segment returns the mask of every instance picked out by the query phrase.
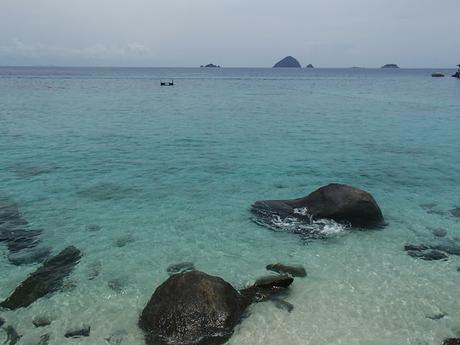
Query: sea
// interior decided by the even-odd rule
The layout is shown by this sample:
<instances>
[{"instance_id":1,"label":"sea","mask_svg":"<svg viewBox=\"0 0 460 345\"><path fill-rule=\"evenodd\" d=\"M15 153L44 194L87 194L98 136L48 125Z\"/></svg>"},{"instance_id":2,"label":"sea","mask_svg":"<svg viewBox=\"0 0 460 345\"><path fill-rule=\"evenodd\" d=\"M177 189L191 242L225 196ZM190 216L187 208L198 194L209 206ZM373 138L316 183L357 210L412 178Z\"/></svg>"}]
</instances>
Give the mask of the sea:
<instances>
[{"instance_id":1,"label":"sea","mask_svg":"<svg viewBox=\"0 0 460 345\"><path fill-rule=\"evenodd\" d=\"M197 270L221 277L240 290L269 273L265 266L276 262L304 265L308 277L295 279L285 300L295 307L290 313L270 301L253 304L227 344L233 345L440 345L443 339L460 335L460 256L449 254L445 260L429 261L409 256L403 246L412 244L460 246L460 219L452 211L460 206L460 80L449 77L455 70L399 69L131 68L1 67L0 72L0 199L16 203L29 229L41 229L40 246L50 247L53 255L72 245L82 251L82 258L61 289L15 311L0 310L0 316L22 336L17 345L38 345L42 334L50 334L49 345L142 345L145 341L138 325L139 315L156 288L169 277L167 269L172 264L191 262ZM288 231L269 229L255 222L249 207L257 200L298 198L332 182L352 185L372 193L384 214L386 227L370 230L354 229L335 223L329 223L320 239L310 239ZM12 265L6 243L0 243L0 300L4 300L40 263ZM67 331L84 325L91 326L90 336L77 339L63 337ZM53 321L49 326L37 328L31 322L39 316ZM446 72L446 78L431 78L431 72ZM160 81L174 81L174 87L160 87ZM5 328L0 333L0 342L7 340Z\"/></svg>"}]
</instances>

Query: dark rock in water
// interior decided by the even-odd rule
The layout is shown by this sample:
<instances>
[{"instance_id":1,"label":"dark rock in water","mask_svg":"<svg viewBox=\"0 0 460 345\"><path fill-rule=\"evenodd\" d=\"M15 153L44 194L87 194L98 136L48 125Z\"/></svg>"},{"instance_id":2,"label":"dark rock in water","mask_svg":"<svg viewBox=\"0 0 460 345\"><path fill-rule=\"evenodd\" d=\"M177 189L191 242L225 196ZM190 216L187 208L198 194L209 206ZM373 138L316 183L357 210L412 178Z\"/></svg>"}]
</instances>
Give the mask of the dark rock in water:
<instances>
[{"instance_id":1,"label":"dark rock in water","mask_svg":"<svg viewBox=\"0 0 460 345\"><path fill-rule=\"evenodd\" d=\"M171 275L181 273L188 272L196 270L195 269L193 262L184 262L180 263L171 265L167 268L167 272Z\"/></svg>"},{"instance_id":2,"label":"dark rock in water","mask_svg":"<svg viewBox=\"0 0 460 345\"><path fill-rule=\"evenodd\" d=\"M17 344L22 336L18 334L16 330L13 326L9 325L5 327L4 328L4 329L7 335L7 339L4 343L4 345L13 345Z\"/></svg>"},{"instance_id":3,"label":"dark rock in water","mask_svg":"<svg viewBox=\"0 0 460 345\"><path fill-rule=\"evenodd\" d=\"M304 267L300 265L286 265L279 263L275 263L277 264L270 264L266 266L266 269L272 271L279 273L286 273L292 276L297 277L306 277L307 273Z\"/></svg>"},{"instance_id":4,"label":"dark rock in water","mask_svg":"<svg viewBox=\"0 0 460 345\"><path fill-rule=\"evenodd\" d=\"M126 246L126 245L135 241L134 237L131 235L125 235L114 240L114 246L120 248Z\"/></svg>"},{"instance_id":5,"label":"dark rock in water","mask_svg":"<svg viewBox=\"0 0 460 345\"><path fill-rule=\"evenodd\" d=\"M35 263L41 263L50 256L51 252L51 247L37 247L32 249L9 254L8 257L9 262L15 265L25 265Z\"/></svg>"},{"instance_id":6,"label":"dark rock in water","mask_svg":"<svg viewBox=\"0 0 460 345\"><path fill-rule=\"evenodd\" d=\"M173 275L161 285L157 289L143 311L140 317L139 326L145 333L147 344L167 344L171 343L204 345L211 344L224 344L233 332L235 325L239 322L243 312L250 303L248 299L244 298L241 294L221 278L208 275L198 271Z\"/></svg>"},{"instance_id":7,"label":"dark rock in water","mask_svg":"<svg viewBox=\"0 0 460 345\"><path fill-rule=\"evenodd\" d=\"M0 224L16 219L20 217L20 214L19 209L16 203L6 200L0 200Z\"/></svg>"},{"instance_id":8,"label":"dark rock in water","mask_svg":"<svg viewBox=\"0 0 460 345\"><path fill-rule=\"evenodd\" d=\"M450 212L452 215L453 216L459 218L460 218L460 207L456 207L458 208L451 209Z\"/></svg>"},{"instance_id":9,"label":"dark rock in water","mask_svg":"<svg viewBox=\"0 0 460 345\"><path fill-rule=\"evenodd\" d=\"M273 299L273 303L274 302L276 307L280 309L284 310L290 313L294 308L294 306L290 303L284 300L280 299Z\"/></svg>"},{"instance_id":10,"label":"dark rock in water","mask_svg":"<svg viewBox=\"0 0 460 345\"><path fill-rule=\"evenodd\" d=\"M439 260L443 260L448 258L448 256L444 253L440 251L436 250L429 250L425 251L408 251L407 254L412 257L419 258L423 260L430 261Z\"/></svg>"},{"instance_id":11,"label":"dark rock in water","mask_svg":"<svg viewBox=\"0 0 460 345\"><path fill-rule=\"evenodd\" d=\"M4 319L0 317L0 327L1 327L5 324L5 320Z\"/></svg>"},{"instance_id":12,"label":"dark rock in water","mask_svg":"<svg viewBox=\"0 0 460 345\"><path fill-rule=\"evenodd\" d=\"M311 68L312 69L315 67L311 64L309 64L305 67L307 68Z\"/></svg>"},{"instance_id":13,"label":"dark rock in water","mask_svg":"<svg viewBox=\"0 0 460 345\"><path fill-rule=\"evenodd\" d=\"M460 345L460 338L448 338L450 339L445 339L442 345Z\"/></svg>"},{"instance_id":14,"label":"dark rock in water","mask_svg":"<svg viewBox=\"0 0 460 345\"><path fill-rule=\"evenodd\" d=\"M67 338L71 338L88 337L90 334L90 328L92 328L88 325L84 325L80 327L73 328L67 331L64 336Z\"/></svg>"},{"instance_id":15,"label":"dark rock in water","mask_svg":"<svg viewBox=\"0 0 460 345\"><path fill-rule=\"evenodd\" d=\"M290 200L274 200L258 201L253 204L250 211L264 224L277 227L276 220L290 218L296 219L305 223L310 223L314 220L323 219L331 219L337 222L348 223L356 227L370 228L382 225L384 221L382 213L374 198L368 193L364 191L351 186L339 184L331 184L322 187L303 198Z\"/></svg>"},{"instance_id":16,"label":"dark rock in water","mask_svg":"<svg viewBox=\"0 0 460 345\"><path fill-rule=\"evenodd\" d=\"M81 197L87 198L96 201L103 201L115 199L120 199L125 198L133 194L134 190L130 188L125 187L110 183L103 183L87 188L76 193Z\"/></svg>"},{"instance_id":17,"label":"dark rock in water","mask_svg":"<svg viewBox=\"0 0 460 345\"><path fill-rule=\"evenodd\" d=\"M445 237L447 235L447 231L445 229L439 228L434 228L436 229L432 229L432 232L435 237Z\"/></svg>"},{"instance_id":18,"label":"dark rock in water","mask_svg":"<svg viewBox=\"0 0 460 345\"><path fill-rule=\"evenodd\" d=\"M40 341L36 344L39 345L47 345L49 344L50 336L49 334L45 334L40 337Z\"/></svg>"},{"instance_id":19,"label":"dark rock in water","mask_svg":"<svg viewBox=\"0 0 460 345\"><path fill-rule=\"evenodd\" d=\"M43 174L50 173L55 167L53 168L30 166L20 164L12 167L12 171L16 174L17 177L24 178L28 178L37 176Z\"/></svg>"},{"instance_id":20,"label":"dark rock in water","mask_svg":"<svg viewBox=\"0 0 460 345\"><path fill-rule=\"evenodd\" d=\"M399 66L396 64L386 64L380 68L384 68L382 69L390 68L399 69Z\"/></svg>"},{"instance_id":21,"label":"dark rock in water","mask_svg":"<svg viewBox=\"0 0 460 345\"><path fill-rule=\"evenodd\" d=\"M434 245L429 247L432 249L442 251L448 254L455 255L460 255L460 246L439 244L441 245Z\"/></svg>"},{"instance_id":22,"label":"dark rock in water","mask_svg":"<svg viewBox=\"0 0 460 345\"><path fill-rule=\"evenodd\" d=\"M426 318L433 320L439 320L445 317L447 315L444 313L435 313L437 314L427 315L426 314Z\"/></svg>"},{"instance_id":23,"label":"dark rock in water","mask_svg":"<svg viewBox=\"0 0 460 345\"><path fill-rule=\"evenodd\" d=\"M0 307L14 310L23 307L27 307L38 299L58 290L62 287L64 279L70 274L78 263L81 257L81 251L70 245L57 255L44 262L42 266L34 272L16 288L14 292L4 301L0 303Z\"/></svg>"},{"instance_id":24,"label":"dark rock in water","mask_svg":"<svg viewBox=\"0 0 460 345\"><path fill-rule=\"evenodd\" d=\"M32 321L33 325L38 328L40 327L44 327L50 325L52 322L53 321L49 318L45 316L36 316Z\"/></svg>"},{"instance_id":25,"label":"dark rock in water","mask_svg":"<svg viewBox=\"0 0 460 345\"><path fill-rule=\"evenodd\" d=\"M298 60L291 56L288 56L284 58L276 63L273 67L274 68L301 68L301 66Z\"/></svg>"},{"instance_id":26,"label":"dark rock in water","mask_svg":"<svg viewBox=\"0 0 460 345\"><path fill-rule=\"evenodd\" d=\"M36 238L42 233L42 230L30 230L16 229L18 230L2 231L0 235L0 242L6 242L9 251L13 253L26 249L36 247L39 243L39 239Z\"/></svg>"},{"instance_id":27,"label":"dark rock in water","mask_svg":"<svg viewBox=\"0 0 460 345\"><path fill-rule=\"evenodd\" d=\"M292 283L292 278L265 280L258 285L250 287L239 292L221 278L197 271L171 275L163 284L158 287L140 315L139 326L144 332L147 345L180 344L209 345L223 344L229 339L233 332L234 327L239 323L244 312L248 306L254 299L257 292L270 286L288 286L287 279Z\"/></svg>"},{"instance_id":28,"label":"dark rock in water","mask_svg":"<svg viewBox=\"0 0 460 345\"><path fill-rule=\"evenodd\" d=\"M405 251L424 251L428 249L429 249L429 247L425 245L421 244L422 245L415 245L407 244L409 245L405 245L404 248Z\"/></svg>"}]
</instances>

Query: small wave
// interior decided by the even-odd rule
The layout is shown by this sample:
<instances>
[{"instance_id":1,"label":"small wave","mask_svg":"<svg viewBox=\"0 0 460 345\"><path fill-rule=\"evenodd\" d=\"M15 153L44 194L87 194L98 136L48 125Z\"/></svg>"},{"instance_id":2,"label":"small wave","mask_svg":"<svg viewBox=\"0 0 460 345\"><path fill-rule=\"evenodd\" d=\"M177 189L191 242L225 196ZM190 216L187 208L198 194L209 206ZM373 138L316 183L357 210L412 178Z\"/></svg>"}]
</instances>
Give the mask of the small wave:
<instances>
[{"instance_id":1,"label":"small wave","mask_svg":"<svg viewBox=\"0 0 460 345\"><path fill-rule=\"evenodd\" d=\"M313 220L306 207L301 209L295 209L293 214L297 214L302 217L301 219L294 217L287 217L283 218L276 214L272 214L271 217L263 218L254 218L253 221L260 225L267 227L274 231L295 233L300 235L306 239L323 239L338 236L348 231L351 225L347 224L338 223L330 219L321 219Z\"/></svg>"}]
</instances>

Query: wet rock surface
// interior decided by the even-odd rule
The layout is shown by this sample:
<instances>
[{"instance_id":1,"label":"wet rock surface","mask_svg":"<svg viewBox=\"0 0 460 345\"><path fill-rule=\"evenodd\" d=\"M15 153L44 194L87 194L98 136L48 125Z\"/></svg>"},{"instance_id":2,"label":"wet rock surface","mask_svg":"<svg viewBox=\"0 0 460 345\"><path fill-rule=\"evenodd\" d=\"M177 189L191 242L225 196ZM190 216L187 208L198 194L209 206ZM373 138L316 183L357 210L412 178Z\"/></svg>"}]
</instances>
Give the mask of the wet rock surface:
<instances>
[{"instance_id":1,"label":"wet rock surface","mask_svg":"<svg viewBox=\"0 0 460 345\"><path fill-rule=\"evenodd\" d=\"M257 294L261 291L287 288L293 280L291 277L271 277L258 280L254 285L239 292L221 278L197 271L173 274L162 284L158 287L140 315L139 326L144 332L146 341L148 345L169 344L187 344L206 345L223 344L229 339L233 332L234 327L239 323L246 309L255 299Z\"/></svg>"},{"instance_id":2,"label":"wet rock surface","mask_svg":"<svg viewBox=\"0 0 460 345\"><path fill-rule=\"evenodd\" d=\"M58 290L63 286L64 279L70 274L78 263L81 257L81 252L73 246L69 246L62 251L57 255L44 262L43 265L34 272L16 288L12 294L4 301L0 303L0 307L14 310L23 307L27 307L38 299Z\"/></svg>"},{"instance_id":3,"label":"wet rock surface","mask_svg":"<svg viewBox=\"0 0 460 345\"><path fill-rule=\"evenodd\" d=\"M91 328L89 325L81 325L83 326L74 327L66 331L65 335L63 335L67 338L75 338L86 337L90 336L90 332Z\"/></svg>"},{"instance_id":4,"label":"wet rock surface","mask_svg":"<svg viewBox=\"0 0 460 345\"><path fill-rule=\"evenodd\" d=\"M294 277L306 277L307 273L304 267L300 265L286 265L281 263L278 263L274 264L270 264L266 266L266 269L275 272L283 274L288 274Z\"/></svg>"},{"instance_id":5,"label":"wet rock surface","mask_svg":"<svg viewBox=\"0 0 460 345\"><path fill-rule=\"evenodd\" d=\"M278 231L287 229L292 232L319 238L325 237L323 232L315 227L307 227L312 224L323 226L323 228L328 226L330 221L361 228L373 228L383 226L384 220L381 210L373 197L368 193L360 189L351 186L340 184L331 184L322 187L303 198L288 200L270 200L256 201L251 207L250 211L254 216L253 220L259 224Z\"/></svg>"},{"instance_id":6,"label":"wet rock surface","mask_svg":"<svg viewBox=\"0 0 460 345\"><path fill-rule=\"evenodd\" d=\"M45 316L36 316L32 321L33 325L38 328L43 327L45 327L51 324L52 322L52 321L49 317Z\"/></svg>"},{"instance_id":7,"label":"wet rock surface","mask_svg":"<svg viewBox=\"0 0 460 345\"><path fill-rule=\"evenodd\" d=\"M449 339L445 339L442 345L460 345L460 338L447 338Z\"/></svg>"}]
</instances>

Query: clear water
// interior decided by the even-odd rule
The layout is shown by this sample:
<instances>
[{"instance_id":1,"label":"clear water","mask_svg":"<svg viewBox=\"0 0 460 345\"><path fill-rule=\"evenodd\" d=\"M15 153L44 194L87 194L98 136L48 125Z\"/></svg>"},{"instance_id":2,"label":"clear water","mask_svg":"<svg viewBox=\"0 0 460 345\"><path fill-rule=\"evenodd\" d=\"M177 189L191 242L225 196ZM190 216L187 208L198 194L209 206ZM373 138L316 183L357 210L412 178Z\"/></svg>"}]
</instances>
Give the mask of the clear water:
<instances>
[{"instance_id":1,"label":"clear water","mask_svg":"<svg viewBox=\"0 0 460 345\"><path fill-rule=\"evenodd\" d=\"M53 317L50 344L72 344L76 341L62 337L67 328L84 323L91 324L91 337L78 340L79 344L106 344L106 338L117 332L123 335L122 344L143 344L142 334L137 327L138 315L156 287L167 278L167 265L190 260L199 269L222 277L239 288L266 274L265 265L276 262L304 264L309 277L296 279L287 300L296 307L290 314L269 302L251 306L249 317L238 326L229 344L301 345L361 344L435 345L460 331L460 257L450 256L448 261L428 262L411 258L402 250L405 243L436 242L430 229L442 227L455 242L460 235L460 222L447 211L460 205L460 82L453 78L430 78L431 70L396 70L326 69L304 70L232 69L0 68L0 196L13 198L32 227L44 229L42 243L53 247L54 254L68 245L77 245L85 254L63 290L18 311L0 311L1 315L24 336L20 343L35 345L40 335L48 331L32 327L32 317L45 314ZM352 231L324 240L305 242L294 234L274 232L252 223L248 209L254 200L300 197L329 182L344 182L370 191L378 201L389 225L381 231ZM37 265L13 266L7 261L7 248L0 243L0 299L4 299ZM160 87L159 79L176 79L175 87ZM435 213L429 213L419 205L433 202ZM446 316L438 321L426 317L443 312ZM88 231L88 225L100 225L100 231ZM89 280L90 274L100 270L97 278Z\"/></svg>"}]
</instances>

